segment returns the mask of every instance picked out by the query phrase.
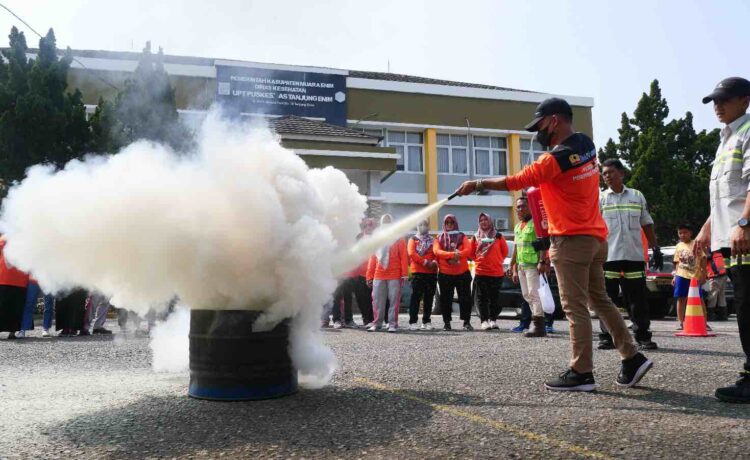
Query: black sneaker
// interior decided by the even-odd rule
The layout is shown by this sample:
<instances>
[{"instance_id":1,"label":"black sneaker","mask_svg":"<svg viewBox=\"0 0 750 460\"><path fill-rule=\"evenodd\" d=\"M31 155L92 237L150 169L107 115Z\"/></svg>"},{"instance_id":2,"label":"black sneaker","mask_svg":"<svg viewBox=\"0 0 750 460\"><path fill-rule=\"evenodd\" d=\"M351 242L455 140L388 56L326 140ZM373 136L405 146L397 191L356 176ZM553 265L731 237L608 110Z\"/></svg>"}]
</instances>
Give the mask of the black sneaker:
<instances>
[{"instance_id":1,"label":"black sneaker","mask_svg":"<svg viewBox=\"0 0 750 460\"><path fill-rule=\"evenodd\" d=\"M626 387L634 387L650 369L653 365L652 361L639 352L629 359L622 360L620 373L618 375L616 382L618 385Z\"/></svg>"},{"instance_id":2,"label":"black sneaker","mask_svg":"<svg viewBox=\"0 0 750 460\"><path fill-rule=\"evenodd\" d=\"M610 340L599 340L597 348L600 350L610 350L615 349L614 343Z\"/></svg>"},{"instance_id":3,"label":"black sneaker","mask_svg":"<svg viewBox=\"0 0 750 460\"><path fill-rule=\"evenodd\" d=\"M750 371L744 371L740 373L740 378L734 385L717 389L715 392L715 397L722 401L733 403L750 403Z\"/></svg>"},{"instance_id":4,"label":"black sneaker","mask_svg":"<svg viewBox=\"0 0 750 460\"><path fill-rule=\"evenodd\" d=\"M105 328L94 328L92 332L94 334L103 334L107 335L108 334L112 334L112 331Z\"/></svg>"},{"instance_id":5,"label":"black sneaker","mask_svg":"<svg viewBox=\"0 0 750 460\"><path fill-rule=\"evenodd\" d=\"M559 391L572 391L591 392L597 390L597 385L591 372L580 374L572 369L569 369L562 373L555 379L545 382L545 386L548 390Z\"/></svg>"},{"instance_id":6,"label":"black sneaker","mask_svg":"<svg viewBox=\"0 0 750 460\"><path fill-rule=\"evenodd\" d=\"M449 323L445 323L443 329L445 331L451 331L452 329L451 324Z\"/></svg>"},{"instance_id":7,"label":"black sneaker","mask_svg":"<svg viewBox=\"0 0 750 460\"><path fill-rule=\"evenodd\" d=\"M468 331L473 331L474 329L469 322L464 322L463 326L463 330Z\"/></svg>"},{"instance_id":8,"label":"black sneaker","mask_svg":"<svg viewBox=\"0 0 750 460\"><path fill-rule=\"evenodd\" d=\"M658 349L658 347L656 343L650 340L646 340L644 341L638 341L638 349L641 350L654 350Z\"/></svg>"}]
</instances>

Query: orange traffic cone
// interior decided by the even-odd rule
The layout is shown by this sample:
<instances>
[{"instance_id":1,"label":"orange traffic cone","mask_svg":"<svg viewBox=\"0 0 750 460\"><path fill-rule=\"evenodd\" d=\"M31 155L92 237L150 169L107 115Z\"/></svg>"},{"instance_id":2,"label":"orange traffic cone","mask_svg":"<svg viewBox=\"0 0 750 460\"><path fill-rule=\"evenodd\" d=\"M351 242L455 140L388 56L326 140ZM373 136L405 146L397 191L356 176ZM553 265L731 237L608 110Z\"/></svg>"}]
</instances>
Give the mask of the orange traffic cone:
<instances>
[{"instance_id":1,"label":"orange traffic cone","mask_svg":"<svg viewBox=\"0 0 750 460\"><path fill-rule=\"evenodd\" d=\"M684 322L683 327L683 331L674 334L676 336L699 337L712 337L716 335L707 331L706 322L706 318L704 317L697 280L693 278L690 284Z\"/></svg>"}]
</instances>

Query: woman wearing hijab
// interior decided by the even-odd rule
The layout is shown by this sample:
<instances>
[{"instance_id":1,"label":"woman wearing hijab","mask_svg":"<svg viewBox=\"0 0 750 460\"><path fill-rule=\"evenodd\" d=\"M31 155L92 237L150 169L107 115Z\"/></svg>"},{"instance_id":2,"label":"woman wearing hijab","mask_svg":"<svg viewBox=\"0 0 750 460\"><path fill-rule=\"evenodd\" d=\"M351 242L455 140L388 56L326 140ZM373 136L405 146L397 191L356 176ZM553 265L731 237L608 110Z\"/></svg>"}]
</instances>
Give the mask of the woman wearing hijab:
<instances>
[{"instance_id":1,"label":"woman wearing hijab","mask_svg":"<svg viewBox=\"0 0 750 460\"><path fill-rule=\"evenodd\" d=\"M26 293L29 280L29 275L9 266L6 262L4 252L6 241L4 236L0 236L0 332L9 332L8 339L16 339L16 332L22 330L22 321L26 297Z\"/></svg>"},{"instance_id":2,"label":"woman wearing hijab","mask_svg":"<svg viewBox=\"0 0 750 460\"><path fill-rule=\"evenodd\" d=\"M363 325L366 327L370 327L373 320L372 301L372 294L366 283L366 277L369 260L365 260L362 264L345 275L334 294L334 300L332 312L334 324L334 329L338 329L342 327L357 328L358 326L353 318L352 305L352 296L356 299L357 305L362 315ZM372 234L376 226L376 222L371 218L364 218L360 225L362 232L357 236L357 240ZM344 321L342 323L342 311L343 309Z\"/></svg>"},{"instance_id":3,"label":"woman wearing hijab","mask_svg":"<svg viewBox=\"0 0 750 460\"><path fill-rule=\"evenodd\" d=\"M400 238L389 246L382 247L369 259L367 274L367 283L372 286L372 293L374 316L373 324L367 330L371 332L380 329L383 323L386 311L386 302L390 301L390 308L388 312L388 332L398 332L398 315L402 283L408 279L408 258L406 245L404 239ZM381 219L381 227L392 223L392 218L390 214L384 214Z\"/></svg>"},{"instance_id":4,"label":"woman wearing hijab","mask_svg":"<svg viewBox=\"0 0 750 460\"><path fill-rule=\"evenodd\" d=\"M473 248L472 242L459 230L458 223L454 215L449 214L445 216L443 224L443 231L433 243L433 250L439 265L438 283L440 290L439 300L444 323L444 330L451 331L453 293L455 289L458 293L460 309L460 317L463 321L463 329L472 332L473 328L470 323L471 307L471 276L468 266L468 259Z\"/></svg>"},{"instance_id":5,"label":"woman wearing hijab","mask_svg":"<svg viewBox=\"0 0 750 460\"><path fill-rule=\"evenodd\" d=\"M431 313L437 282L437 264L433 250L434 239L429 232L429 220L423 220L417 227L417 233L409 240L407 248L412 276L411 284L412 292L409 309L409 330L414 331L418 329L417 325L420 300L424 303L421 330L432 330L431 319Z\"/></svg>"},{"instance_id":6,"label":"woman wearing hijab","mask_svg":"<svg viewBox=\"0 0 750 460\"><path fill-rule=\"evenodd\" d=\"M509 252L508 245L502 234L496 231L493 220L486 213L479 213L479 227L474 239L472 252L475 265L475 279L477 290L477 300L482 330L499 329L496 322L501 310L499 294L504 274L503 263Z\"/></svg>"}]
</instances>

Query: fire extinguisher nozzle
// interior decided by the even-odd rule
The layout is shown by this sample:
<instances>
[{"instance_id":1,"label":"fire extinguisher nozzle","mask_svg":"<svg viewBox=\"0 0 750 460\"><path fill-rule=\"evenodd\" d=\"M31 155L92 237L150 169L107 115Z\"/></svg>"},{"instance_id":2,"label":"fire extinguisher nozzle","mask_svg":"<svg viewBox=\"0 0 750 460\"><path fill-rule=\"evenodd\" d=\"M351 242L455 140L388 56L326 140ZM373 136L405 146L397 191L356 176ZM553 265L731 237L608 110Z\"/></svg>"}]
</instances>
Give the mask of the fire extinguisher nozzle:
<instances>
[{"instance_id":1,"label":"fire extinguisher nozzle","mask_svg":"<svg viewBox=\"0 0 750 460\"><path fill-rule=\"evenodd\" d=\"M454 193L450 195L447 199L449 201L458 196L458 192L454 192Z\"/></svg>"}]
</instances>

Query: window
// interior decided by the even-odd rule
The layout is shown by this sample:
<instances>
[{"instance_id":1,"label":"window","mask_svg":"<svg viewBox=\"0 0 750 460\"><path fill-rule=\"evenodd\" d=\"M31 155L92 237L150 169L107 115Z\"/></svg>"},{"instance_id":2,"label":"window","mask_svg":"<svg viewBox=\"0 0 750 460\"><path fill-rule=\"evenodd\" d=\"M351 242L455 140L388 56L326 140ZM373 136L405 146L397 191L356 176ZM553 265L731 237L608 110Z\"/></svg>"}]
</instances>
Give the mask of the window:
<instances>
[{"instance_id":1,"label":"window","mask_svg":"<svg viewBox=\"0 0 750 460\"><path fill-rule=\"evenodd\" d=\"M423 164L423 138L422 133L414 132L396 131L388 129L387 134L387 142L389 147L394 147L397 153L400 157L397 161L397 170L409 172L421 173L424 171Z\"/></svg>"},{"instance_id":2,"label":"window","mask_svg":"<svg viewBox=\"0 0 750 460\"><path fill-rule=\"evenodd\" d=\"M437 152L438 174L447 174L468 175L468 141L466 135L437 134Z\"/></svg>"},{"instance_id":3,"label":"window","mask_svg":"<svg viewBox=\"0 0 750 460\"><path fill-rule=\"evenodd\" d=\"M521 158L521 167L528 165L537 159L545 150L536 140L520 138Z\"/></svg>"},{"instance_id":4,"label":"window","mask_svg":"<svg viewBox=\"0 0 750 460\"><path fill-rule=\"evenodd\" d=\"M371 129L367 128L369 129L362 129L362 132L370 136L377 137L381 139L377 146L382 147L384 146L384 141L383 130L381 129Z\"/></svg>"},{"instance_id":5,"label":"window","mask_svg":"<svg viewBox=\"0 0 750 460\"><path fill-rule=\"evenodd\" d=\"M473 136L474 144L475 170L476 176L502 176L507 175L507 138L493 137Z\"/></svg>"}]
</instances>

